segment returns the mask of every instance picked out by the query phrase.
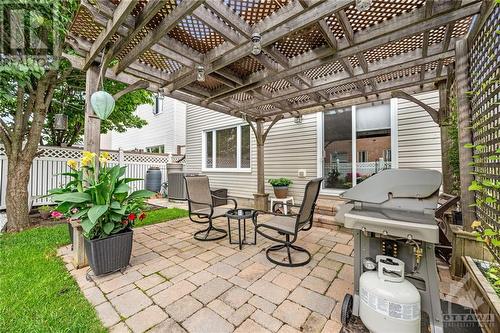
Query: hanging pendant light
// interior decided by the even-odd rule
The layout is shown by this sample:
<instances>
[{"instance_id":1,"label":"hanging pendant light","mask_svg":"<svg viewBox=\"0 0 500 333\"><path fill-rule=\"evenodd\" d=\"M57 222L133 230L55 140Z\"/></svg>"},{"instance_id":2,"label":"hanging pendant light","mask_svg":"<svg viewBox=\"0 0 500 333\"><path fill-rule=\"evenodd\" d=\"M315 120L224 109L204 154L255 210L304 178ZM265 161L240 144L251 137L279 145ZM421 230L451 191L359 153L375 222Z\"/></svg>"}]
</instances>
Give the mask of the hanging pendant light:
<instances>
[{"instance_id":1,"label":"hanging pendant light","mask_svg":"<svg viewBox=\"0 0 500 333\"><path fill-rule=\"evenodd\" d=\"M200 65L196 67L197 73L197 81L201 81L201 82L205 81L205 68L202 66Z\"/></svg>"},{"instance_id":2,"label":"hanging pendant light","mask_svg":"<svg viewBox=\"0 0 500 333\"><path fill-rule=\"evenodd\" d=\"M112 95L104 91L97 91L92 94L90 99L91 105L93 109L95 114L102 120L107 119L112 112L115 106L115 101Z\"/></svg>"},{"instance_id":3,"label":"hanging pendant light","mask_svg":"<svg viewBox=\"0 0 500 333\"><path fill-rule=\"evenodd\" d=\"M54 129L57 131L66 131L68 128L68 116L64 114L55 114L54 117Z\"/></svg>"},{"instance_id":4,"label":"hanging pendant light","mask_svg":"<svg viewBox=\"0 0 500 333\"><path fill-rule=\"evenodd\" d=\"M262 36L258 33L253 33L252 36L251 40L252 42L252 48L251 52L252 54L257 56L258 55L262 52L261 37Z\"/></svg>"}]
</instances>

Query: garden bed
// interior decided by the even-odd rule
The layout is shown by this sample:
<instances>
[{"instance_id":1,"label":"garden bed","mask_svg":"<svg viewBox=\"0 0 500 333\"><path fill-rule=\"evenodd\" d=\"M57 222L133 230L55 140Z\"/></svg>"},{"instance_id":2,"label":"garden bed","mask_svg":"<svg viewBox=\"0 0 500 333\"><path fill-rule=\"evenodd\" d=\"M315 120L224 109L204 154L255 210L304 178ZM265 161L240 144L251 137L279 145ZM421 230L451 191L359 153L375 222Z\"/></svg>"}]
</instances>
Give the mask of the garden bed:
<instances>
[{"instance_id":1,"label":"garden bed","mask_svg":"<svg viewBox=\"0 0 500 333\"><path fill-rule=\"evenodd\" d=\"M495 333L500 332L500 299L490 282L485 276L486 268L489 263L481 260L473 259L467 256L466 257L462 257L467 273L465 281L465 287L470 300L473 304L477 319L484 331L490 333Z\"/></svg>"}]
</instances>

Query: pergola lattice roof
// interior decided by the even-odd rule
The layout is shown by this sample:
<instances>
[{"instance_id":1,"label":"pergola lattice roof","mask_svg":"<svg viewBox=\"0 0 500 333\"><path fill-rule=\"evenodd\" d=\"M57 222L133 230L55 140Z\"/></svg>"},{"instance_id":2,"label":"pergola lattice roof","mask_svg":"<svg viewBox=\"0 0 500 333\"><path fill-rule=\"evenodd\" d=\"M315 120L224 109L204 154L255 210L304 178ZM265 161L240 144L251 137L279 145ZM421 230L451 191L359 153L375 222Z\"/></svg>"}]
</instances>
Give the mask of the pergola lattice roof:
<instances>
[{"instance_id":1,"label":"pergola lattice roof","mask_svg":"<svg viewBox=\"0 0 500 333\"><path fill-rule=\"evenodd\" d=\"M326 106L339 106L388 98L392 90L402 90L410 93L434 89L434 83L445 78L447 70L446 66L454 61L454 40L468 33L474 15L480 12L481 1L475 0L374 0L369 10L360 13L352 0L205 0L138 0L83 0L74 20L68 40L80 57L67 55L75 68L86 69L94 62L106 61L114 65L107 70L108 77L130 84L147 81L151 91L160 91L174 98L237 116L245 115L252 119L270 119L276 115L294 116L300 113L322 110ZM256 55L251 53L253 32L261 35L262 54ZM204 66L205 81L196 81L197 66Z\"/></svg>"}]
</instances>

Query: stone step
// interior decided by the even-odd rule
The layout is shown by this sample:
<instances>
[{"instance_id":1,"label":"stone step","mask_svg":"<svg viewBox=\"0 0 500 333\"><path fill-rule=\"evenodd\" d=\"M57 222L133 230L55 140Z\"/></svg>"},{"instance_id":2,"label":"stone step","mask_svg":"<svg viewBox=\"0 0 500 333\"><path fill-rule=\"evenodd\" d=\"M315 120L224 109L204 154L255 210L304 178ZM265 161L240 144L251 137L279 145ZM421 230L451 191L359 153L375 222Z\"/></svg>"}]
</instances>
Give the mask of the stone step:
<instances>
[{"instance_id":1,"label":"stone step","mask_svg":"<svg viewBox=\"0 0 500 333\"><path fill-rule=\"evenodd\" d=\"M318 214L330 216L335 216L336 213L338 209L338 206L342 205L345 201L337 197L327 196L321 195L317 200L315 213Z\"/></svg>"}]
</instances>

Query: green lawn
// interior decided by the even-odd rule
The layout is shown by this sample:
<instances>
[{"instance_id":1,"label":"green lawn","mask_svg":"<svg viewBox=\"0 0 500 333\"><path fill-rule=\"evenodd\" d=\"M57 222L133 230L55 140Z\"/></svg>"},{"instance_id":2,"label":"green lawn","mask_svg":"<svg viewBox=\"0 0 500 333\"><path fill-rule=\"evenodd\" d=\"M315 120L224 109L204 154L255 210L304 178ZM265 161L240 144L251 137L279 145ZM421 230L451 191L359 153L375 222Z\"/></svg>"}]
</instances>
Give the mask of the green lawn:
<instances>
[{"instance_id":1,"label":"green lawn","mask_svg":"<svg viewBox=\"0 0 500 333\"><path fill-rule=\"evenodd\" d=\"M0 235L0 332L105 332L92 306L86 300L80 291L77 284L66 269L63 262L56 254L57 248L69 242L67 226L64 224L51 227L39 227L18 233ZM147 218L137 224L143 226L187 216L186 210L174 209L160 209L149 212Z\"/></svg>"},{"instance_id":2,"label":"green lawn","mask_svg":"<svg viewBox=\"0 0 500 333\"><path fill-rule=\"evenodd\" d=\"M149 225L161 222L180 218L189 216L187 210L176 208L162 208L160 209L153 210L146 212L146 218L142 221L136 222L135 226L137 227Z\"/></svg>"}]
</instances>

